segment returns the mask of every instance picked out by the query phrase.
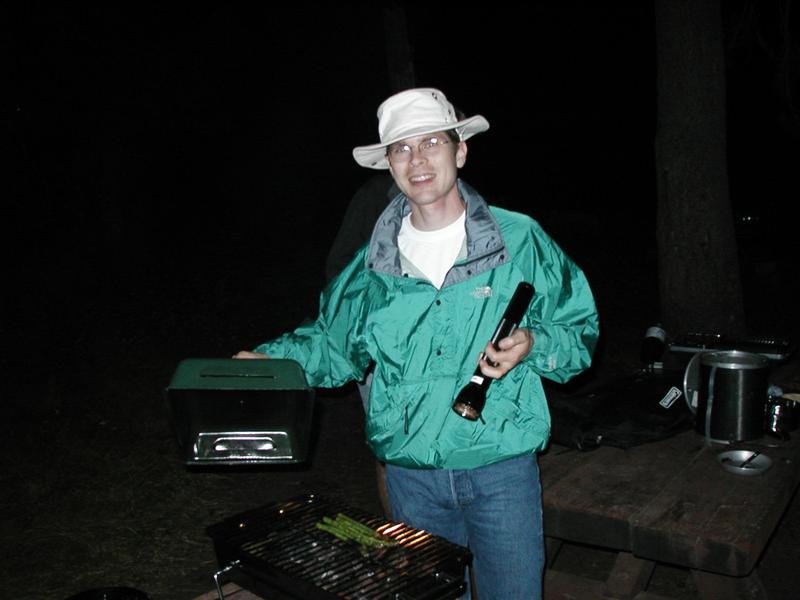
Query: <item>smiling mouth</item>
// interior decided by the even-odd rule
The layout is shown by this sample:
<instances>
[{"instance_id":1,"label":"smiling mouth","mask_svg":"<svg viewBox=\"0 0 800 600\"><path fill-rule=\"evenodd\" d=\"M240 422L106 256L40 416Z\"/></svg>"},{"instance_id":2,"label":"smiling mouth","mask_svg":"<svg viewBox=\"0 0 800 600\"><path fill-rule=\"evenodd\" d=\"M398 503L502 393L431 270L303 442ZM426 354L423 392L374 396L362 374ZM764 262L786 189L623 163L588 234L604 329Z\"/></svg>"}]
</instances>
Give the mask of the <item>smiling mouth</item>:
<instances>
[{"instance_id":1,"label":"smiling mouth","mask_svg":"<svg viewBox=\"0 0 800 600\"><path fill-rule=\"evenodd\" d=\"M424 183L433 179L435 175L431 174L425 174L423 175L413 176L408 179L413 184Z\"/></svg>"}]
</instances>

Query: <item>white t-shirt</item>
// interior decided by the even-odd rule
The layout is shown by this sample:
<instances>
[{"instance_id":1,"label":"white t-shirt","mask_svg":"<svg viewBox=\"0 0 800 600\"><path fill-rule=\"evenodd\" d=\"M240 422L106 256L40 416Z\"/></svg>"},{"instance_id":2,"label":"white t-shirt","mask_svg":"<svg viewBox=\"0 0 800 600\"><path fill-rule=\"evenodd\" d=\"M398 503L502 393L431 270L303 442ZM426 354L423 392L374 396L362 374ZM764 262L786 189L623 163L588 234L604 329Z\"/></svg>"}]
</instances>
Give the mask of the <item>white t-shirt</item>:
<instances>
[{"instance_id":1,"label":"white t-shirt","mask_svg":"<svg viewBox=\"0 0 800 600\"><path fill-rule=\"evenodd\" d=\"M409 214L403 219L398 237L399 252L430 280L438 290L441 286L447 273L455 262L461 250L466 237L465 224L465 210L454 222L440 229L432 231L421 231L412 226Z\"/></svg>"}]
</instances>

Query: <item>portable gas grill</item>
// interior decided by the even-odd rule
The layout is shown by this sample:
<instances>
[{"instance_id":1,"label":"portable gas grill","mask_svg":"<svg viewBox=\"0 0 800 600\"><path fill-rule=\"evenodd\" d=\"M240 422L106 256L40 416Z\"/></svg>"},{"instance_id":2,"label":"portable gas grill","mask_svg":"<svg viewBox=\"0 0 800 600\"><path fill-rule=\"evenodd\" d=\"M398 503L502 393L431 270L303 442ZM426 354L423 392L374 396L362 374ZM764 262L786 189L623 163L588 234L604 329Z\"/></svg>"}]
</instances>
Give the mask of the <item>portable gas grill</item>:
<instances>
[{"instance_id":1,"label":"portable gas grill","mask_svg":"<svg viewBox=\"0 0 800 600\"><path fill-rule=\"evenodd\" d=\"M472 558L469 550L421 530L390 522L341 503L310 494L286 502L270 504L229 518L206 529L212 539L221 570L214 575L219 597L223 598L220 581L223 577L248 590L271 600L320 600L343 599L442 600L459 598L465 591L465 572ZM315 526L325 516L333 517L340 512L395 540L398 545L365 551L352 541L341 540Z\"/></svg>"}]
</instances>

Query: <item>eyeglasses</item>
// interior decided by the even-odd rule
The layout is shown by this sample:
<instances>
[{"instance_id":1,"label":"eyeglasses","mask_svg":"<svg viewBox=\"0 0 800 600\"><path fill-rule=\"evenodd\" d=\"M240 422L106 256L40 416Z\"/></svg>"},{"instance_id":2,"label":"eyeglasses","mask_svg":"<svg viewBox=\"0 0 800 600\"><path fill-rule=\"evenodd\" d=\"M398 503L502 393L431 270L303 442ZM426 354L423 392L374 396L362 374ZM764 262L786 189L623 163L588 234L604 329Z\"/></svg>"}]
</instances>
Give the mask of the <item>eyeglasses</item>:
<instances>
[{"instance_id":1,"label":"eyeglasses","mask_svg":"<svg viewBox=\"0 0 800 600\"><path fill-rule=\"evenodd\" d=\"M418 153L424 157L429 157L435 155L441 147L449 143L449 139L445 136L433 136L422 141L417 147ZM388 148L387 155L390 160L397 163L407 162L411 160L413 148L410 144L398 143Z\"/></svg>"}]
</instances>

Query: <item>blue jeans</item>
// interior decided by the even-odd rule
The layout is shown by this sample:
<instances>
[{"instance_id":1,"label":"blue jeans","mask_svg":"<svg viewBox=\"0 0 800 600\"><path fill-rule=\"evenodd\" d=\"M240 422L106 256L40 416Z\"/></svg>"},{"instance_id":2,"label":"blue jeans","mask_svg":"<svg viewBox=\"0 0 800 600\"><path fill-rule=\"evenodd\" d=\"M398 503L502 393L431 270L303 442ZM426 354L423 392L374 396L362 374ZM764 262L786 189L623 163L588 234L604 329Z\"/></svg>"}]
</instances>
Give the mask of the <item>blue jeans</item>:
<instances>
[{"instance_id":1,"label":"blue jeans","mask_svg":"<svg viewBox=\"0 0 800 600\"><path fill-rule=\"evenodd\" d=\"M532 454L469 470L434 470L410 469L386 464L386 478L393 520L437 535L470 549L473 554L473 569L479 600L535 600L541 598L544 557L540 480L536 456Z\"/></svg>"}]
</instances>

